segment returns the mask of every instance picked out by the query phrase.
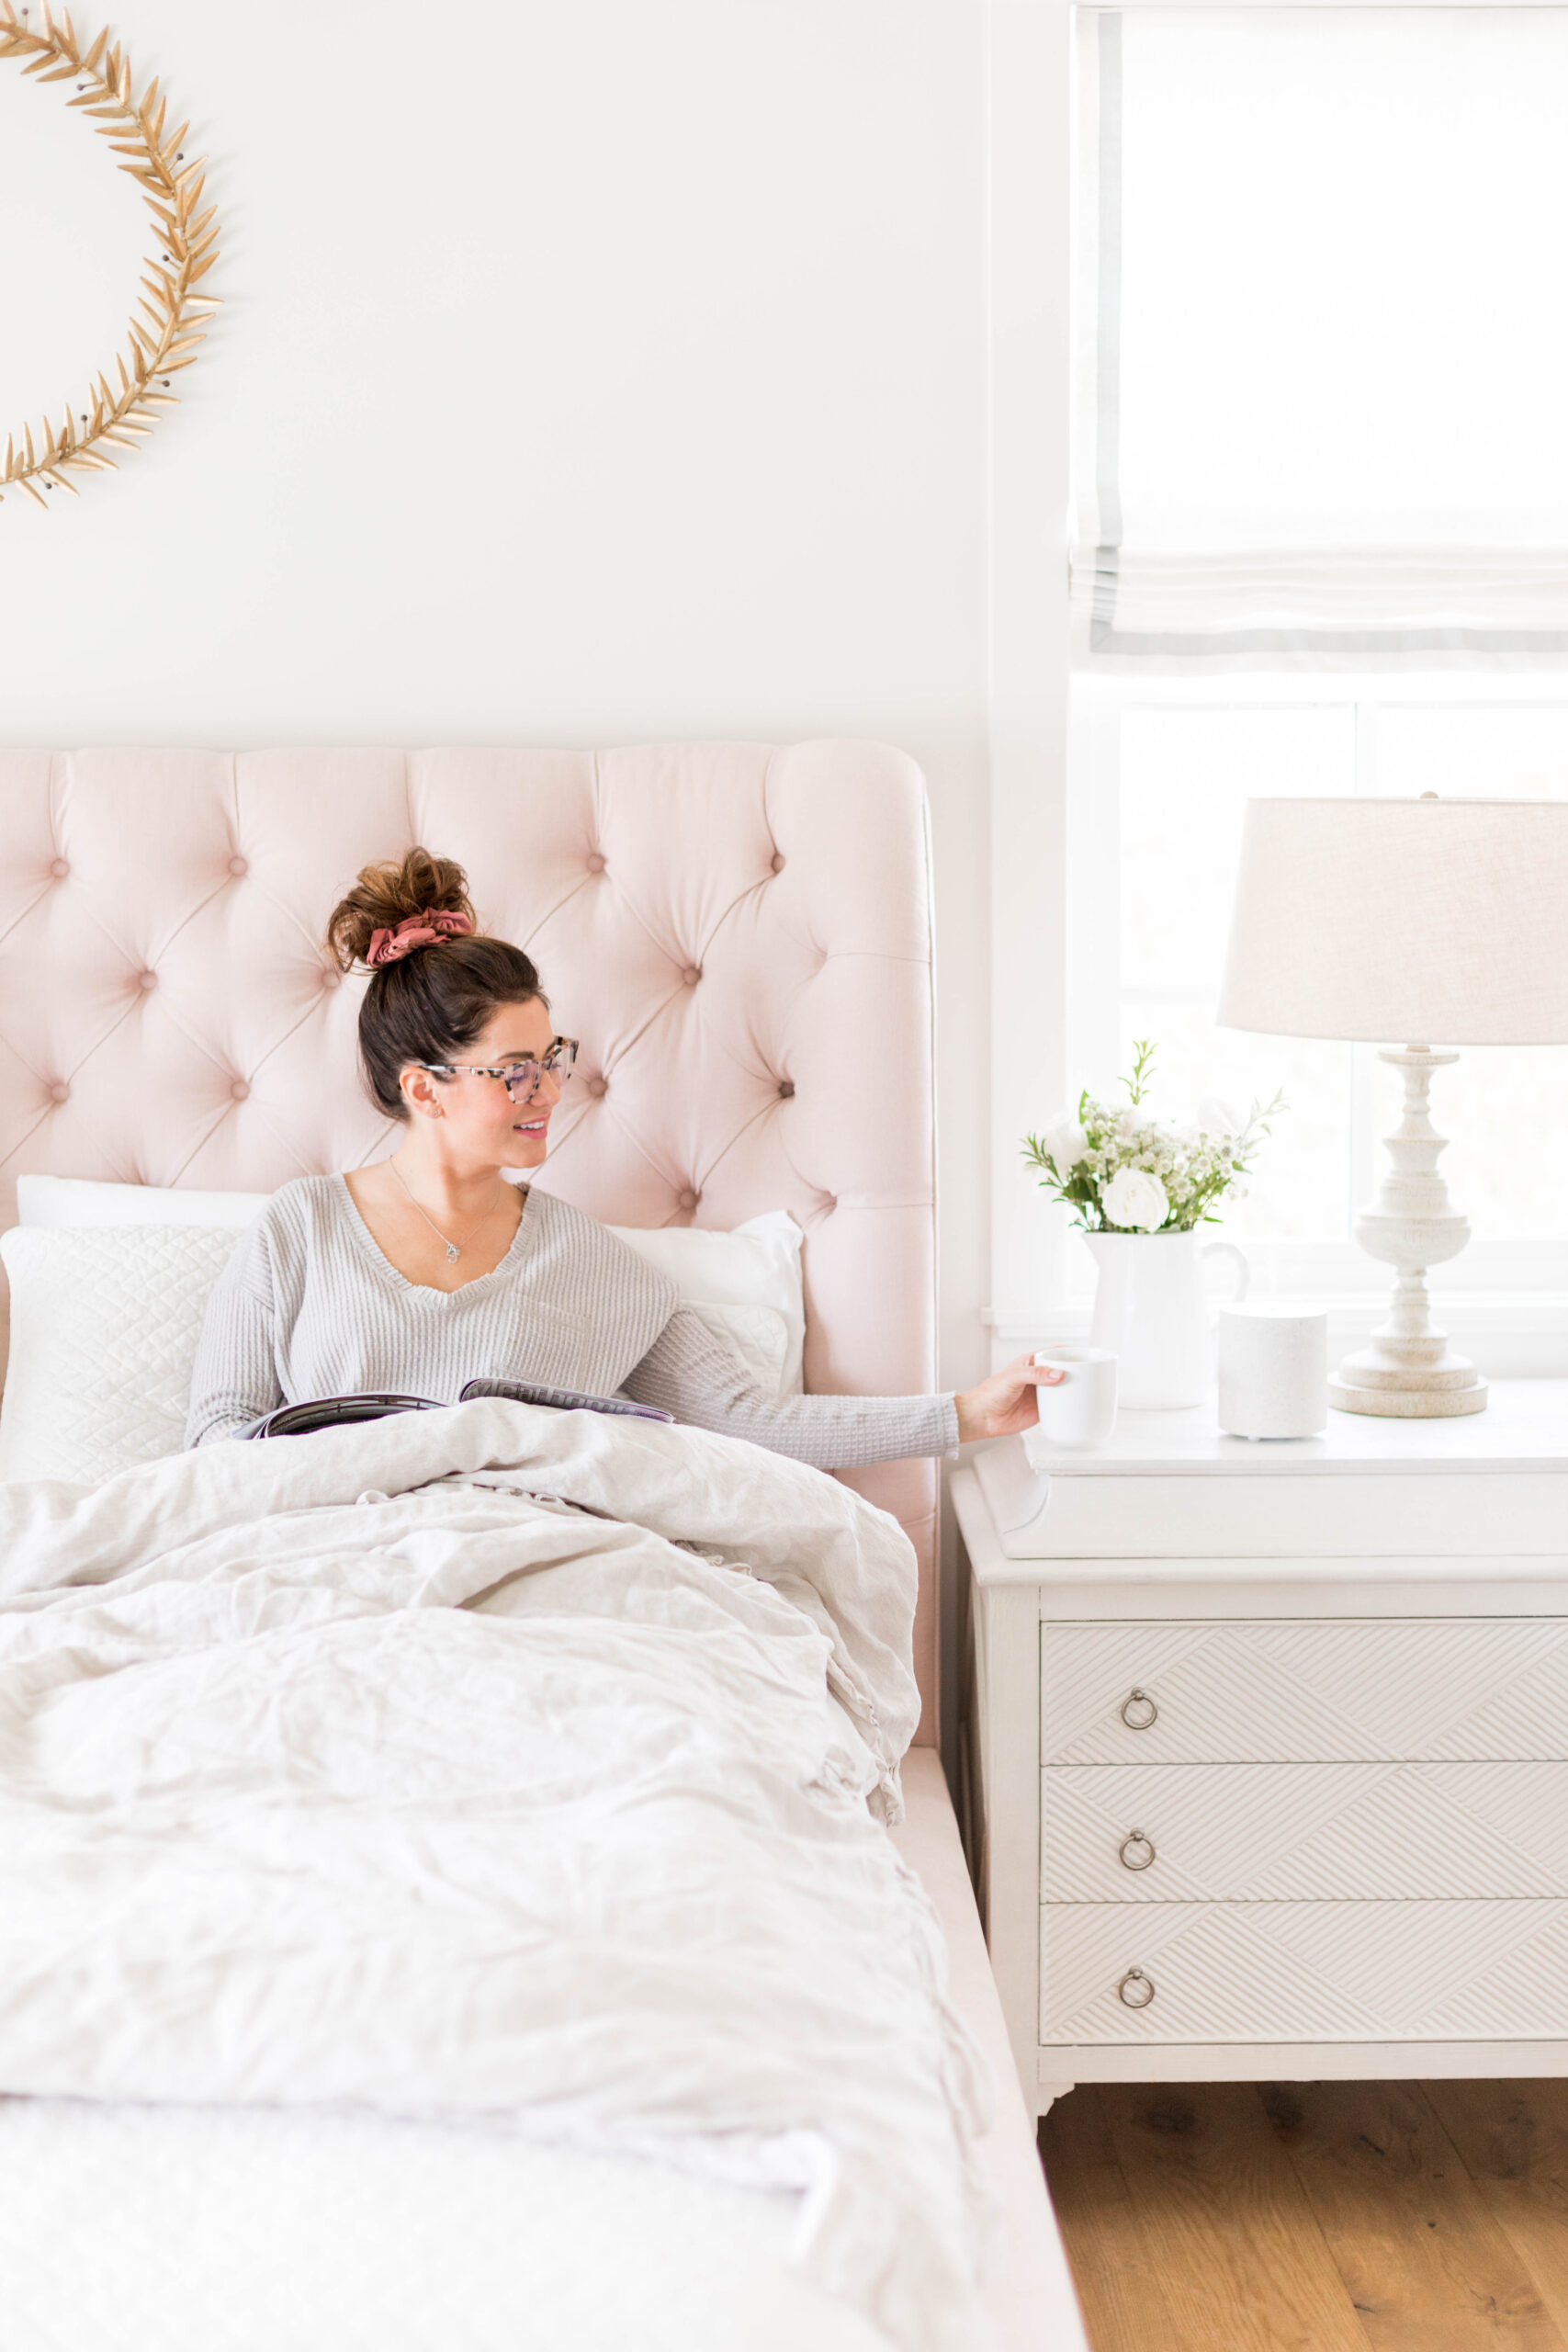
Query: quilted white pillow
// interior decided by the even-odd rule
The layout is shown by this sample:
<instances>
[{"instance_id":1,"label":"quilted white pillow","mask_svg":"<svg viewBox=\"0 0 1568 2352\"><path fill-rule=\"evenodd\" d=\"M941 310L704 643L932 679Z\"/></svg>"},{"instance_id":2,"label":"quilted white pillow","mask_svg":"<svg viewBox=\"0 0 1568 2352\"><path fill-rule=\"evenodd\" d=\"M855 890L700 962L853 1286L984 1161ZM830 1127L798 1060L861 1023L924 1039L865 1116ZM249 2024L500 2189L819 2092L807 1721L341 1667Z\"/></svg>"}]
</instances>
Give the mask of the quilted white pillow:
<instances>
[{"instance_id":1,"label":"quilted white pillow","mask_svg":"<svg viewBox=\"0 0 1568 2352\"><path fill-rule=\"evenodd\" d=\"M233 1227L150 1226L72 1229L16 1227L0 1238L0 1250L12 1289L10 1356L0 1415L0 1478L54 1479L89 1485L182 1448L192 1367L209 1293L237 1243Z\"/></svg>"}]
</instances>

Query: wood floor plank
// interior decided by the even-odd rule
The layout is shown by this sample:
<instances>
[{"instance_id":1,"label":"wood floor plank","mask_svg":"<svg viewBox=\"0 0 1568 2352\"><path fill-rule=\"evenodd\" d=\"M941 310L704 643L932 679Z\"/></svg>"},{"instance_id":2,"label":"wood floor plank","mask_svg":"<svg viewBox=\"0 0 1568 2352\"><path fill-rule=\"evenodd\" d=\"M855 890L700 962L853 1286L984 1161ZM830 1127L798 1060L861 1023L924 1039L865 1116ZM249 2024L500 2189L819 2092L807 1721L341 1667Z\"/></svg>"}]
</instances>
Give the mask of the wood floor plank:
<instances>
[{"instance_id":1,"label":"wood floor plank","mask_svg":"<svg viewBox=\"0 0 1568 2352\"><path fill-rule=\"evenodd\" d=\"M1422 2086L1492 2214L1501 2225L1538 2288L1561 2333L1568 2337L1568 2080L1434 2081Z\"/></svg>"},{"instance_id":2,"label":"wood floor plank","mask_svg":"<svg viewBox=\"0 0 1568 2352\"><path fill-rule=\"evenodd\" d=\"M1093 2352L1164 2352L1176 2340L1157 2267L1145 2240L1142 2222L1115 2154L1095 2086L1084 2085L1056 2101L1041 2124L1040 2143L1048 2182Z\"/></svg>"},{"instance_id":3,"label":"wood floor plank","mask_svg":"<svg viewBox=\"0 0 1568 2352\"><path fill-rule=\"evenodd\" d=\"M1159 2279L1170 2323L1168 2352L1368 2352L1369 2341L1338 2269L1305 2201L1295 2172L1251 2085L1099 2086L1110 2137ZM1122 2340L1127 2352L1154 2352L1146 2337ZM1099 2346L1095 2352L1122 2352L1122 2346Z\"/></svg>"},{"instance_id":4,"label":"wood floor plank","mask_svg":"<svg viewBox=\"0 0 1568 2352\"><path fill-rule=\"evenodd\" d=\"M1262 2101L1281 2154L1287 2153L1375 2352L1568 2352L1566 2344L1526 2263L1491 2212L1431 2106L1417 2084L1316 2083L1263 2086Z\"/></svg>"}]
</instances>

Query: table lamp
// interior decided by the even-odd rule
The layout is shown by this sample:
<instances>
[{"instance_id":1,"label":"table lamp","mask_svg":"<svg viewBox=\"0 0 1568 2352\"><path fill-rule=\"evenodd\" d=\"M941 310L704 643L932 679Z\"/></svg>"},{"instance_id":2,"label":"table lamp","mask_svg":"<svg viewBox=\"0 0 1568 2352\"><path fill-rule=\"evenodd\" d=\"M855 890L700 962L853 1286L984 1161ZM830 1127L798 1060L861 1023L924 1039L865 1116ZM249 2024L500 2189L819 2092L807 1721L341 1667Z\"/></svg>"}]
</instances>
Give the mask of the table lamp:
<instances>
[{"instance_id":1,"label":"table lamp","mask_svg":"<svg viewBox=\"0 0 1568 2352\"><path fill-rule=\"evenodd\" d=\"M1360 1246L1396 1270L1390 1314L1365 1349L1348 1356L1330 1383L1330 1401L1342 1409L1390 1417L1442 1417L1479 1412L1486 1403L1486 1382L1431 1323L1426 1271L1458 1255L1469 1238L1469 1220L1454 1207L1437 1162L1447 1142L1427 1115L1432 1071L1459 1058L1443 1046L1568 1042L1568 802L1443 799L1430 793L1417 798L1258 798L1248 802L1218 1021L1226 1026L1280 1035L1374 1042L1388 1047L1380 1057L1404 1071L1403 1119L1385 1141L1392 1164L1371 1205L1355 1222Z\"/></svg>"}]
</instances>

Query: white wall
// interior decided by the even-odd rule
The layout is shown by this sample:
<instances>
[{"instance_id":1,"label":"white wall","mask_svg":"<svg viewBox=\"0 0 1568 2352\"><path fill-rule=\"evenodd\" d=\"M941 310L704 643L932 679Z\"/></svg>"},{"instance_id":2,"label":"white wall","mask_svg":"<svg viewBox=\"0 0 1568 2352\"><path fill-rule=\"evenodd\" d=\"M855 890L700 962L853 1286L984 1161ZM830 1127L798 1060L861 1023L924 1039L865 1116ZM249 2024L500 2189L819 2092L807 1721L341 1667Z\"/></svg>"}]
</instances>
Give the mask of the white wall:
<instances>
[{"instance_id":1,"label":"white wall","mask_svg":"<svg viewBox=\"0 0 1568 2352\"><path fill-rule=\"evenodd\" d=\"M690 733L878 735L909 749L930 777L938 871L944 1376L959 1382L980 1369L987 1293L985 13L978 0L486 0L458 11L333 0L279 17L203 0L129 0L112 22L141 74L162 74L222 209L221 325L176 386L185 404L141 453L46 514L14 492L0 506L0 740L11 745L598 741ZM0 332L0 431L61 407L118 345L145 241L135 187L62 98L0 62L0 194L8 290Z\"/></svg>"}]
</instances>

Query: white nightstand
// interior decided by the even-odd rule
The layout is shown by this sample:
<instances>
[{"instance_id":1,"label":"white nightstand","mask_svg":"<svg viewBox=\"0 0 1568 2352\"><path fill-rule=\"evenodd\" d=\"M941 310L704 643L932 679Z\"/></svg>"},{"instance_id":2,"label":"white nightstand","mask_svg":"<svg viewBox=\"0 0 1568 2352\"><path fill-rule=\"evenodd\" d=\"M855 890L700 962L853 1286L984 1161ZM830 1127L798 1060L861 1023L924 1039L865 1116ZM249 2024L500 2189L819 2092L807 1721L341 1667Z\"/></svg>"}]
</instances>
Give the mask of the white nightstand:
<instances>
[{"instance_id":1,"label":"white nightstand","mask_svg":"<svg viewBox=\"0 0 1568 2352\"><path fill-rule=\"evenodd\" d=\"M969 1564L973 1667L965 1734L990 1951L1021 2073L1040 2110L1074 2081L1568 2074L1568 1381L1495 1383L1488 1412L1464 1420L1396 1422L1333 1413L1324 1438L1256 1444L1221 1435L1211 1410L1123 1415L1103 1453L1073 1454L1002 1441L954 1474L953 1491Z\"/></svg>"}]
</instances>

